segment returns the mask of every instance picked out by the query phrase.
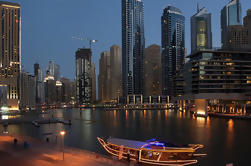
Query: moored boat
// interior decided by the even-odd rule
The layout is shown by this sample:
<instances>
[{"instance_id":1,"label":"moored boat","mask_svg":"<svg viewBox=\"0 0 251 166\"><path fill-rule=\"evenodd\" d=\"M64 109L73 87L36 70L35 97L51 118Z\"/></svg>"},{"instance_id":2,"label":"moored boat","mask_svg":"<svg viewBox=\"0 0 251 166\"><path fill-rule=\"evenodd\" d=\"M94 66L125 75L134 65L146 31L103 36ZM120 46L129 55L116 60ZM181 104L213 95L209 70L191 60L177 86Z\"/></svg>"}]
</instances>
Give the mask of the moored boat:
<instances>
[{"instance_id":1,"label":"moored boat","mask_svg":"<svg viewBox=\"0 0 251 166\"><path fill-rule=\"evenodd\" d=\"M198 162L197 157L201 157L207 154L197 154L195 153L198 149L203 148L203 145L197 144L191 144L182 146L171 143L167 141L159 141L154 139L144 142L137 141L124 139L114 138L110 138L105 141L104 139L97 137L98 140L103 147L108 153L121 159L125 159L125 160L138 162L144 164L172 166L180 166L194 164Z\"/></svg>"}]
</instances>

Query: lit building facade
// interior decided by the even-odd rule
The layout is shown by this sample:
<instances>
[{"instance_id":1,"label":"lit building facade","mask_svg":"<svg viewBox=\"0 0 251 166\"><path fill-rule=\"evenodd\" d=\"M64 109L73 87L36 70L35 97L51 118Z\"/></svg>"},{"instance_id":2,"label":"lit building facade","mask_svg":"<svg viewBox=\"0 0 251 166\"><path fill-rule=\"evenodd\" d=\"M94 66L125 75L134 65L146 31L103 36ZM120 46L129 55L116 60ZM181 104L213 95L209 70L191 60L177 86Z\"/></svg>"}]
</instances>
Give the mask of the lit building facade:
<instances>
[{"instance_id":1,"label":"lit building facade","mask_svg":"<svg viewBox=\"0 0 251 166\"><path fill-rule=\"evenodd\" d=\"M191 52L198 51L198 50L211 49L212 47L212 40L211 21L211 13L207 13L206 8L199 9L198 7L197 12L197 13L191 17Z\"/></svg>"},{"instance_id":2,"label":"lit building facade","mask_svg":"<svg viewBox=\"0 0 251 166\"><path fill-rule=\"evenodd\" d=\"M122 74L123 96L125 97L132 94L143 94L144 82L143 78L144 76L143 72L144 56L145 41L144 32L144 5L142 0L122 0Z\"/></svg>"},{"instance_id":3,"label":"lit building facade","mask_svg":"<svg viewBox=\"0 0 251 166\"><path fill-rule=\"evenodd\" d=\"M144 66L144 72L145 90L145 96L160 96L161 94L161 49L159 45L154 45L151 45L145 49Z\"/></svg>"},{"instance_id":4,"label":"lit building facade","mask_svg":"<svg viewBox=\"0 0 251 166\"><path fill-rule=\"evenodd\" d=\"M229 51L199 51L189 56L190 60L185 66L184 75L185 85L185 94L179 99L187 101L186 103L193 103L189 106L196 105L192 108L197 113L206 115L208 111L212 112L231 113L240 113L245 114L246 108L245 108L248 98L246 95L247 90L251 88L251 69L250 65L251 61L251 52Z\"/></svg>"},{"instance_id":5,"label":"lit building facade","mask_svg":"<svg viewBox=\"0 0 251 166\"><path fill-rule=\"evenodd\" d=\"M178 71L181 70L184 63L185 62L184 58L185 54L185 17L183 16L181 11L177 8L172 6L169 6L163 10L163 14L161 19L162 41L162 53L161 57L162 67L162 94L164 95L175 96L176 94L175 89L175 76Z\"/></svg>"},{"instance_id":6,"label":"lit building facade","mask_svg":"<svg viewBox=\"0 0 251 166\"><path fill-rule=\"evenodd\" d=\"M242 10L240 0L231 0L221 11L221 42L223 49L226 46L227 42L227 30L228 26L235 25L242 25Z\"/></svg>"},{"instance_id":7,"label":"lit building facade","mask_svg":"<svg viewBox=\"0 0 251 166\"><path fill-rule=\"evenodd\" d=\"M92 62L91 60L92 54L91 49L90 49L81 48L76 51L76 98L77 104L81 105L84 104L88 104L92 102L92 73L91 66Z\"/></svg>"},{"instance_id":8,"label":"lit building facade","mask_svg":"<svg viewBox=\"0 0 251 166\"><path fill-rule=\"evenodd\" d=\"M20 90L21 88L20 106L21 109L33 109L34 111L36 104L36 77L26 72L22 71L21 74L21 85Z\"/></svg>"},{"instance_id":9,"label":"lit building facade","mask_svg":"<svg viewBox=\"0 0 251 166\"><path fill-rule=\"evenodd\" d=\"M0 20L1 18L0 25L0 63L0 86L7 86L7 99L9 110L19 110L20 90L20 80L21 58L21 12L20 5L15 3L4 2L0 1L0 14L1 12Z\"/></svg>"},{"instance_id":10,"label":"lit building facade","mask_svg":"<svg viewBox=\"0 0 251 166\"><path fill-rule=\"evenodd\" d=\"M110 58L111 70L110 68L111 74L111 80L110 87L111 91L110 92L110 98L113 100L117 100L118 98L122 96L122 59L121 48L119 46L115 45L113 45L110 49Z\"/></svg>"}]
</instances>

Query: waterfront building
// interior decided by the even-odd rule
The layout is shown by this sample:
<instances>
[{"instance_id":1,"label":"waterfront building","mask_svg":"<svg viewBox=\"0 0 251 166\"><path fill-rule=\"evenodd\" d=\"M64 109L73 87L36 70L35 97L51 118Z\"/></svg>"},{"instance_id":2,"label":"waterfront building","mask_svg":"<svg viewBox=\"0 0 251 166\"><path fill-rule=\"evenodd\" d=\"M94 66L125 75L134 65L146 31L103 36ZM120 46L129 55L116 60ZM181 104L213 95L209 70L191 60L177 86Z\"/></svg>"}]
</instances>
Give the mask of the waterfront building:
<instances>
[{"instance_id":1,"label":"waterfront building","mask_svg":"<svg viewBox=\"0 0 251 166\"><path fill-rule=\"evenodd\" d=\"M191 52L197 51L198 50L211 49L212 47L212 40L211 21L211 13L207 13L206 8L199 9L199 6L197 9L197 13L191 17L190 22L191 20Z\"/></svg>"},{"instance_id":2,"label":"waterfront building","mask_svg":"<svg viewBox=\"0 0 251 166\"><path fill-rule=\"evenodd\" d=\"M92 76L92 102L93 104L96 100L96 71L95 64L93 63L91 64Z\"/></svg>"},{"instance_id":3,"label":"waterfront building","mask_svg":"<svg viewBox=\"0 0 251 166\"><path fill-rule=\"evenodd\" d=\"M111 78L110 89L110 98L111 100L115 100L120 99L118 98L122 96L122 58L121 49L119 46L115 45L113 45L110 49L110 67L111 75L110 73Z\"/></svg>"},{"instance_id":4,"label":"waterfront building","mask_svg":"<svg viewBox=\"0 0 251 166\"><path fill-rule=\"evenodd\" d=\"M20 15L21 10L19 4L0 1L0 14L1 12L0 20L1 18L0 27L0 56L0 86L7 86L7 98L8 106L9 110L19 110L20 94L20 80L21 58L21 13Z\"/></svg>"},{"instance_id":5,"label":"waterfront building","mask_svg":"<svg viewBox=\"0 0 251 166\"><path fill-rule=\"evenodd\" d=\"M226 47L227 43L227 30L228 26L237 25L242 25L242 10L240 0L231 0L221 11L221 40L222 48Z\"/></svg>"},{"instance_id":6,"label":"waterfront building","mask_svg":"<svg viewBox=\"0 0 251 166\"><path fill-rule=\"evenodd\" d=\"M185 60L184 61L185 51L185 18L182 14L182 12L178 8L171 6L169 6L163 10L163 14L161 18L162 41L162 53L161 57L162 67L162 94L164 95L175 96L176 94L175 89L175 76L178 71L181 70Z\"/></svg>"},{"instance_id":7,"label":"waterfront building","mask_svg":"<svg viewBox=\"0 0 251 166\"><path fill-rule=\"evenodd\" d=\"M91 66L92 60L91 62L92 53L91 49L81 48L76 51L76 96L77 104L79 104L79 105L91 103L92 99L92 75Z\"/></svg>"},{"instance_id":8,"label":"waterfront building","mask_svg":"<svg viewBox=\"0 0 251 166\"><path fill-rule=\"evenodd\" d=\"M122 76L123 96L125 97L132 94L143 94L144 82L143 78L144 76L143 72L144 56L145 41L144 32L144 5L142 0L122 0Z\"/></svg>"},{"instance_id":9,"label":"waterfront building","mask_svg":"<svg viewBox=\"0 0 251 166\"><path fill-rule=\"evenodd\" d=\"M208 111L214 112L231 113L237 113L244 114L246 110L246 105L248 98L246 95L247 90L251 88L251 69L250 65L251 61L251 52L237 51L224 51L220 50L216 51L205 50L194 53L189 56L190 60L185 66L184 75L185 85L186 85L184 89L185 93L182 97L177 97L177 101L179 100L183 100L183 103L191 103L187 105L190 109L194 104L193 110L199 114L206 115Z\"/></svg>"},{"instance_id":10,"label":"waterfront building","mask_svg":"<svg viewBox=\"0 0 251 166\"><path fill-rule=\"evenodd\" d=\"M41 105L44 101L44 94L43 79L43 74L42 70L37 62L36 64L35 62L34 67L34 75L36 78L36 103L37 105Z\"/></svg>"},{"instance_id":11,"label":"waterfront building","mask_svg":"<svg viewBox=\"0 0 251 166\"><path fill-rule=\"evenodd\" d=\"M36 103L36 77L28 73L29 72L22 71L21 74L21 85L20 90L21 88L20 107L22 109L35 109Z\"/></svg>"},{"instance_id":12,"label":"waterfront building","mask_svg":"<svg viewBox=\"0 0 251 166\"><path fill-rule=\"evenodd\" d=\"M159 45L154 44L152 45L151 45L145 49L144 66L144 70L145 92L145 96L160 96L161 94L161 49Z\"/></svg>"},{"instance_id":13,"label":"waterfront building","mask_svg":"<svg viewBox=\"0 0 251 166\"><path fill-rule=\"evenodd\" d=\"M101 53L101 56L99 62L99 68L98 85L98 95L99 101L103 102L101 103L108 102L111 100L111 95L110 95L112 83L111 85L111 72L110 57L110 53L107 51L105 51Z\"/></svg>"}]
</instances>

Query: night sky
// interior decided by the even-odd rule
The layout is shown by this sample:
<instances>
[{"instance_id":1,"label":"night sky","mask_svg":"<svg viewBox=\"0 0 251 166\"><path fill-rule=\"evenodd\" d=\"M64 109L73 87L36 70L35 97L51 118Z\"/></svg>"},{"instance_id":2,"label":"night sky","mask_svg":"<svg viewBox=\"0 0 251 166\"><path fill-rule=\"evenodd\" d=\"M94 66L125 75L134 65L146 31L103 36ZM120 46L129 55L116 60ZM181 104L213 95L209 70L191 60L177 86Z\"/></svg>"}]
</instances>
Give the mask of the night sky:
<instances>
[{"instance_id":1,"label":"night sky","mask_svg":"<svg viewBox=\"0 0 251 166\"><path fill-rule=\"evenodd\" d=\"M9 0L9 2L17 2L21 4L22 30L22 64L25 70L33 74L33 65L36 61L41 65L44 73L49 60L54 60L55 63L60 65L61 69L61 76L74 79L75 75L75 59L74 55L76 50L84 45L88 47L88 41L72 40L72 36L80 37L84 38L88 37L100 41L94 45L94 49L93 60L96 66L97 74L98 72L98 62L101 52L107 50L114 44L121 45L121 0ZM172 5L181 9L186 19L186 47L190 53L190 18L196 11L196 5L198 1L201 7L206 7L208 11L212 13L213 47L220 47L220 11L230 0L147 0L143 0L145 7L145 29L146 47L152 44L161 44L161 17L163 8ZM251 0L241 0L242 6L242 16L246 16L246 10L251 7Z\"/></svg>"}]
</instances>

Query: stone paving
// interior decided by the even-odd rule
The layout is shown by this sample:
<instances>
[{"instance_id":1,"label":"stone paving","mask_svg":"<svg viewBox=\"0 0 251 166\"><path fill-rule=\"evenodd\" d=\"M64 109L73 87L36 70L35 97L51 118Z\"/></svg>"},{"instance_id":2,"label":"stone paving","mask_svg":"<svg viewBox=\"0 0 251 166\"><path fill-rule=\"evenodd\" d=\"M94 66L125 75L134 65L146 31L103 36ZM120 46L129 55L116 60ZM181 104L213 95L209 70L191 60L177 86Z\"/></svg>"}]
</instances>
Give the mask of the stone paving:
<instances>
[{"instance_id":1,"label":"stone paving","mask_svg":"<svg viewBox=\"0 0 251 166\"><path fill-rule=\"evenodd\" d=\"M0 166L106 166L111 165L122 166L127 165L126 163L111 159L105 156L91 152L82 150L65 147L64 152L64 161L62 155L62 147L40 141L32 138L24 137L4 136L0 136ZM27 141L30 147L26 148L24 147L24 141ZM14 145L14 138L17 138L17 145Z\"/></svg>"}]
</instances>

